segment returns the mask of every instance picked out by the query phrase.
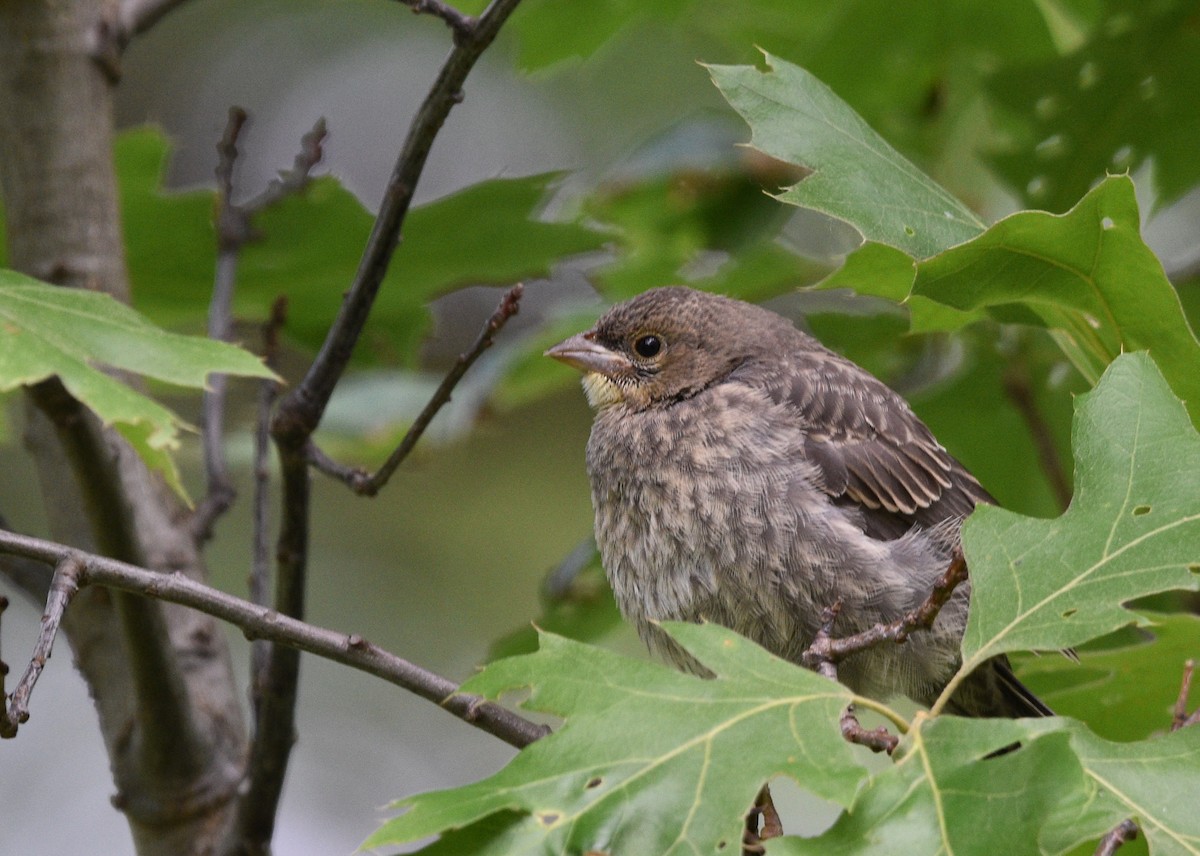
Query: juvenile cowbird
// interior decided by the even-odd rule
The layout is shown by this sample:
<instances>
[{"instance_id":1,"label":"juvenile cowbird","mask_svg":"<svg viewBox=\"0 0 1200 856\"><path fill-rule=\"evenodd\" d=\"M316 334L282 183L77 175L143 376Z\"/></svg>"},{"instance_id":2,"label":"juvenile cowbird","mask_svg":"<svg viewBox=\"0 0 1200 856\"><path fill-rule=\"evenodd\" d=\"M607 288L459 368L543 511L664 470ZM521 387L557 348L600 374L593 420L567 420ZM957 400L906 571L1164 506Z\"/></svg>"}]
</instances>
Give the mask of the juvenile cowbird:
<instances>
[{"instance_id":1,"label":"juvenile cowbird","mask_svg":"<svg viewBox=\"0 0 1200 856\"><path fill-rule=\"evenodd\" d=\"M702 670L653 623L663 619L717 621L795 663L818 631L824 608L841 601L834 635L845 636L894 619L923 602L953 557L962 521L978 503L994 501L971 474L943 448L902 398L877 379L767 309L683 287L654 289L607 311L591 330L571 337L545 353L584 372L583 387L596 414L587 450L597 543L620 610L650 645L683 669ZM914 633L905 644L885 644L851 656L838 665L839 679L860 694L882 699L902 694L924 704L932 704L960 664L959 647L967 616L968 592L966 584L957 589L929 631ZM947 709L965 716L1048 716L1052 712L1016 679L1003 656L979 667L956 691Z\"/></svg>"}]
</instances>

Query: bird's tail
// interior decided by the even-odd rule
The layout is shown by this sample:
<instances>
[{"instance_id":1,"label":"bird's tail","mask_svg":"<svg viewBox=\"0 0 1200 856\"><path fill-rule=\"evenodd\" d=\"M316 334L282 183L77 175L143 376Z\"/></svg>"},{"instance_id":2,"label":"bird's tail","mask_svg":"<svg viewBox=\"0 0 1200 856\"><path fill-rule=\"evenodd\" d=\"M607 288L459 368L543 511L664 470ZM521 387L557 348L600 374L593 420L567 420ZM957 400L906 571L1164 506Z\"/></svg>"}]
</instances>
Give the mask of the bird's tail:
<instances>
[{"instance_id":1,"label":"bird's tail","mask_svg":"<svg viewBox=\"0 0 1200 856\"><path fill-rule=\"evenodd\" d=\"M999 656L983 664L962 682L947 706L948 712L966 716L1012 718L1053 716L1054 712L1016 678L1006 657Z\"/></svg>"}]
</instances>

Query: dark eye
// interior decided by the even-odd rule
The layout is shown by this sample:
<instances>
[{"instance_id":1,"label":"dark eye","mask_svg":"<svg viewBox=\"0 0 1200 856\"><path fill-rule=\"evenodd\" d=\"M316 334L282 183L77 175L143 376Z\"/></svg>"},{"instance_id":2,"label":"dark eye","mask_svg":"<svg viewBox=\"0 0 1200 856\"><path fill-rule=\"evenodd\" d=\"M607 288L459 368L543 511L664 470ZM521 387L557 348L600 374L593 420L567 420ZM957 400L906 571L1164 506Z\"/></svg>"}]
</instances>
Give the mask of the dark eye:
<instances>
[{"instance_id":1,"label":"dark eye","mask_svg":"<svg viewBox=\"0 0 1200 856\"><path fill-rule=\"evenodd\" d=\"M634 344L634 349L637 354L644 358L651 358L657 355L660 351L662 347L662 341L658 336L652 335L644 335L636 340Z\"/></svg>"}]
</instances>

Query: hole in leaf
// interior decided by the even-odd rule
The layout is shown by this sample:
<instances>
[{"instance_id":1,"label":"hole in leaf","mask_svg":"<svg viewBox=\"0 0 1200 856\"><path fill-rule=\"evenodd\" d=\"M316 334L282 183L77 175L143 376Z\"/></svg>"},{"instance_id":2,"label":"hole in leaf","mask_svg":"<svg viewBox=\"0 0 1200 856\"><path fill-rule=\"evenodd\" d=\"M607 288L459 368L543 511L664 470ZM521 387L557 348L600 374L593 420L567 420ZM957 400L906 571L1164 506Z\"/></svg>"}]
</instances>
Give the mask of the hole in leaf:
<instances>
[{"instance_id":1,"label":"hole in leaf","mask_svg":"<svg viewBox=\"0 0 1200 856\"><path fill-rule=\"evenodd\" d=\"M1193 562L1195 563L1191 563L1187 566L1189 571L1194 574L1200 574L1200 563Z\"/></svg>"},{"instance_id":2,"label":"hole in leaf","mask_svg":"<svg viewBox=\"0 0 1200 856\"><path fill-rule=\"evenodd\" d=\"M718 850L722 850L726 848L727 842L723 840L717 842L716 849Z\"/></svg>"},{"instance_id":3,"label":"hole in leaf","mask_svg":"<svg viewBox=\"0 0 1200 856\"><path fill-rule=\"evenodd\" d=\"M1151 506L1147 505L1139 505L1134 508L1132 512L1134 516L1142 516L1149 513L1151 510Z\"/></svg>"},{"instance_id":4,"label":"hole in leaf","mask_svg":"<svg viewBox=\"0 0 1200 856\"><path fill-rule=\"evenodd\" d=\"M1104 217L1101 221L1102 229L1106 230L1110 230L1114 227L1115 223L1111 217Z\"/></svg>"},{"instance_id":5,"label":"hole in leaf","mask_svg":"<svg viewBox=\"0 0 1200 856\"><path fill-rule=\"evenodd\" d=\"M907 236L911 237L915 235L915 230L910 226L904 226L904 231Z\"/></svg>"},{"instance_id":6,"label":"hole in leaf","mask_svg":"<svg viewBox=\"0 0 1200 856\"><path fill-rule=\"evenodd\" d=\"M561 816L558 812L540 812L535 815L539 823L544 826L549 827L553 826L560 820Z\"/></svg>"},{"instance_id":7,"label":"hole in leaf","mask_svg":"<svg viewBox=\"0 0 1200 856\"><path fill-rule=\"evenodd\" d=\"M592 789L597 787L602 784L602 777L594 777L588 781L585 786L588 789Z\"/></svg>"},{"instance_id":8,"label":"hole in leaf","mask_svg":"<svg viewBox=\"0 0 1200 856\"><path fill-rule=\"evenodd\" d=\"M1071 617L1076 614L1078 610L1075 608L1069 608L1062 613L1062 618L1066 619Z\"/></svg>"}]
</instances>

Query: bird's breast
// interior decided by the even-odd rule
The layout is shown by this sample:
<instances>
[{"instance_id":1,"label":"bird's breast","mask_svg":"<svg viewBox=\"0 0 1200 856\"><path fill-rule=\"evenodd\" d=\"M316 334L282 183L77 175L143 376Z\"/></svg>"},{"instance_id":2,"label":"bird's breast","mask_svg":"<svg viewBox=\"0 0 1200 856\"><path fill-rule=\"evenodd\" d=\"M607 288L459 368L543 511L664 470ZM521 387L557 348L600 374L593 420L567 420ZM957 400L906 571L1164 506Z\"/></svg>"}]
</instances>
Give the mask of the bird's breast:
<instances>
[{"instance_id":1,"label":"bird's breast","mask_svg":"<svg viewBox=\"0 0 1200 856\"><path fill-rule=\"evenodd\" d=\"M588 447L588 468L592 488L597 542L621 612L644 629L650 620L714 620L766 642L793 636L792 620L782 600L772 590L793 553L806 514L828 505L813 486L814 470L803 457L801 432L773 419L774 406L748 389L713 390L666 408L638 412L617 405L598 412Z\"/></svg>"}]
</instances>

